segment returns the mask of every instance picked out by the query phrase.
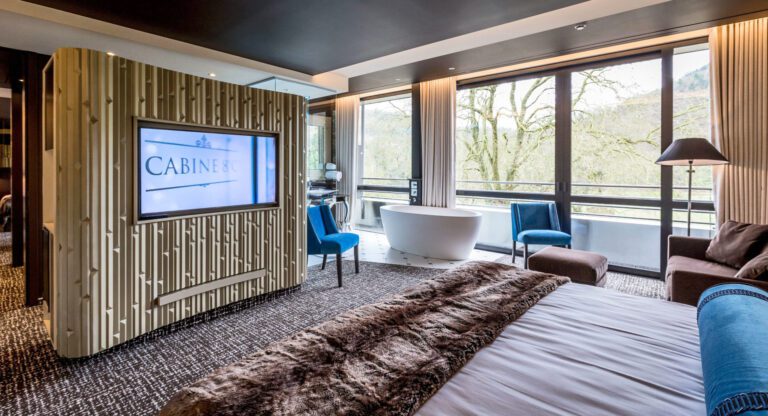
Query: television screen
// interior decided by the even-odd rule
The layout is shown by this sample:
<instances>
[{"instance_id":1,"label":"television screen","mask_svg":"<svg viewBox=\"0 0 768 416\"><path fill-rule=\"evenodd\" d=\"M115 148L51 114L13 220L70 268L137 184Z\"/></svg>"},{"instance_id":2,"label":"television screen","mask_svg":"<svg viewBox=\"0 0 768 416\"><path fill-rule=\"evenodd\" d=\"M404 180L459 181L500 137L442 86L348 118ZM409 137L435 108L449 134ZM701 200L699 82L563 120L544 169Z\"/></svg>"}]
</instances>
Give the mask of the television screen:
<instances>
[{"instance_id":1,"label":"television screen","mask_svg":"<svg viewBox=\"0 0 768 416\"><path fill-rule=\"evenodd\" d=\"M138 121L138 212L140 220L192 214L245 209L262 206L278 206L277 183L277 138L276 134L244 131Z\"/></svg>"}]
</instances>

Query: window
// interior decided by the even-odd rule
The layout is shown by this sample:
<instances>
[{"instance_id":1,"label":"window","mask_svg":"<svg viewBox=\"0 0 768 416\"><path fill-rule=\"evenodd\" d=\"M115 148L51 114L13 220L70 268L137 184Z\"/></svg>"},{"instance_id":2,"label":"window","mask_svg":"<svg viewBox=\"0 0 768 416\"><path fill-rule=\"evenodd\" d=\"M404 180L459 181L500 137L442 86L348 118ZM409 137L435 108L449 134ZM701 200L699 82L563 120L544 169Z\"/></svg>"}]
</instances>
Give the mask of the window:
<instances>
[{"instance_id":1,"label":"window","mask_svg":"<svg viewBox=\"0 0 768 416\"><path fill-rule=\"evenodd\" d=\"M571 138L572 154L571 158L572 196L584 196L571 205L571 231L574 248L598 252L608 257L612 264L639 269L658 270L660 262L661 169L654 163L661 151L661 58L614 64L571 72ZM647 199L651 207L637 207L609 200L617 198Z\"/></svg>"},{"instance_id":2,"label":"window","mask_svg":"<svg viewBox=\"0 0 768 416\"><path fill-rule=\"evenodd\" d=\"M686 44L663 45L636 55L615 55L604 60L550 67L538 73L512 73L498 79L467 80L460 83L457 95L457 203L483 213L479 244L506 250L512 248L509 203L513 201L551 201L557 204L563 230L572 234L574 247L601 253L607 257L613 269L658 276L665 266L666 232L684 232L687 192L687 172L676 167L671 178L655 162L662 152L662 144L683 137L709 137L709 118L708 51L705 44ZM709 235L714 222L711 169L698 167L694 177L694 235ZM665 121L672 121L672 136L664 136ZM672 96L672 106L664 105L663 98ZM672 79L674 83L663 83L662 79Z\"/></svg>"},{"instance_id":3,"label":"window","mask_svg":"<svg viewBox=\"0 0 768 416\"><path fill-rule=\"evenodd\" d=\"M457 104L456 150L458 189L521 192L554 192L555 89L553 76L515 81L458 91Z\"/></svg>"},{"instance_id":4,"label":"window","mask_svg":"<svg viewBox=\"0 0 768 416\"><path fill-rule=\"evenodd\" d=\"M332 161L332 137L333 115L331 109L312 109L309 115L307 130L307 152L306 156L307 164L307 176L309 180L319 180L323 179L325 164Z\"/></svg>"},{"instance_id":5,"label":"window","mask_svg":"<svg viewBox=\"0 0 768 416\"><path fill-rule=\"evenodd\" d=\"M408 204L407 186L411 176L412 130L412 119L411 98L408 94L366 100L361 103L361 156L362 166L360 166L361 176L358 189L359 207L355 222L356 227L379 232L382 228L379 210L381 206L392 204Z\"/></svg>"},{"instance_id":6,"label":"window","mask_svg":"<svg viewBox=\"0 0 768 416\"><path fill-rule=\"evenodd\" d=\"M324 165L324 154L325 132L324 126L310 124L308 127L308 143L307 162L310 170L321 170Z\"/></svg>"},{"instance_id":7,"label":"window","mask_svg":"<svg viewBox=\"0 0 768 416\"><path fill-rule=\"evenodd\" d=\"M526 193L554 195L555 169L555 76L543 76L460 90L457 94L456 149L458 205L470 206L483 214L484 228L495 231L481 234L480 244L499 246L511 245L509 203L521 199L513 195Z\"/></svg>"},{"instance_id":8,"label":"window","mask_svg":"<svg viewBox=\"0 0 768 416\"><path fill-rule=\"evenodd\" d=\"M694 45L675 49L673 64L674 89L673 114L674 139L697 137L711 139L709 64L709 52L706 45ZM712 191L713 187L712 167L708 166L699 166L694 169L692 180L692 197L693 201L712 203L714 199ZM713 206L706 209L695 209L692 215L691 235L701 237L712 237L716 230L716 220ZM675 166L673 170L674 191L673 198L677 201L687 201L688 179L687 167ZM683 209L675 209L673 234L687 234L687 211Z\"/></svg>"},{"instance_id":9,"label":"window","mask_svg":"<svg viewBox=\"0 0 768 416\"><path fill-rule=\"evenodd\" d=\"M573 194L660 199L660 169L654 162L660 154L661 106L661 59L642 61L587 69L572 73L572 166Z\"/></svg>"}]
</instances>

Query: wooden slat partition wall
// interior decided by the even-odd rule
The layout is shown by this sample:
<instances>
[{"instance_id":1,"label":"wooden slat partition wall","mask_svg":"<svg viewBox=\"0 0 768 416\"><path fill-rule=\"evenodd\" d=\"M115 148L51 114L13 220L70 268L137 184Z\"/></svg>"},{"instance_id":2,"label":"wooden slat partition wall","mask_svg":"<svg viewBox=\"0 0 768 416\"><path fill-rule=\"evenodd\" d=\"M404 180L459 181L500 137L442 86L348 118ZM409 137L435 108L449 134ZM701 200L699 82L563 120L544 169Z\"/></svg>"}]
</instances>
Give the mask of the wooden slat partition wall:
<instances>
[{"instance_id":1,"label":"wooden slat partition wall","mask_svg":"<svg viewBox=\"0 0 768 416\"><path fill-rule=\"evenodd\" d=\"M55 240L58 248L56 253L55 342L58 353L66 357L88 356L174 322L229 303L303 283L306 274L305 247L305 186L303 177L306 103L303 97L254 89L179 73L85 49L59 49L55 55L55 149L58 168ZM280 209L274 209L187 218L136 225L133 218L134 116L218 126L279 131L281 152ZM236 284L161 306L154 302L159 295L204 282L265 268L266 277Z\"/></svg>"}]
</instances>

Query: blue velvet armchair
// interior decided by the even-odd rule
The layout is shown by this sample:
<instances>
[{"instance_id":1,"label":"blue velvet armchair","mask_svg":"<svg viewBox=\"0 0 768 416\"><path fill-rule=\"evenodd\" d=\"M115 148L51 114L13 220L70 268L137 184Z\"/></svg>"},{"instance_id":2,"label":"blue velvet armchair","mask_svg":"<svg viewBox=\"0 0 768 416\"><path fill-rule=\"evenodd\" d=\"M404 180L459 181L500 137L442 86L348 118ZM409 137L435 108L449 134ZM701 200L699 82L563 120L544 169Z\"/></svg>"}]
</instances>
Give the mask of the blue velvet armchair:
<instances>
[{"instance_id":1,"label":"blue velvet armchair","mask_svg":"<svg viewBox=\"0 0 768 416\"><path fill-rule=\"evenodd\" d=\"M321 268L325 269L328 254L336 254L338 286L342 288L342 253L354 247L355 273L359 273L359 235L352 233L345 233L339 232L329 206L327 205L321 205L308 207L307 237L308 235L308 254L318 255L322 253L323 259Z\"/></svg>"},{"instance_id":2,"label":"blue velvet armchair","mask_svg":"<svg viewBox=\"0 0 768 416\"><path fill-rule=\"evenodd\" d=\"M570 248L571 244L571 236L561 230L555 203L511 203L513 251L513 262L516 258L516 249L518 241L524 245L524 267L527 269L529 253L528 248L529 244L562 246Z\"/></svg>"}]
</instances>

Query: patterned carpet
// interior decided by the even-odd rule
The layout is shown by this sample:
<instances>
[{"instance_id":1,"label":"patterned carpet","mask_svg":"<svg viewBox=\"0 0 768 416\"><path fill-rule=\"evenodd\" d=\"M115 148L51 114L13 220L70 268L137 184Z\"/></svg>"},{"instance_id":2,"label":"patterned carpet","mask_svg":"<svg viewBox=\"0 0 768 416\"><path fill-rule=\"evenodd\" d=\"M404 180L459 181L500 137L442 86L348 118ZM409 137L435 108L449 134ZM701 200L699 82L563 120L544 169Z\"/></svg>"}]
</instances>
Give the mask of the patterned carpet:
<instances>
[{"instance_id":1,"label":"patterned carpet","mask_svg":"<svg viewBox=\"0 0 768 416\"><path fill-rule=\"evenodd\" d=\"M204 376L219 367L240 359L274 341L307 327L321 322L349 309L373 302L442 272L437 270L361 262L361 274L354 276L352 263L345 262L345 287L337 289L335 266L322 271L312 267L310 278L301 290L246 309L161 336L135 342L117 351L99 355L87 360L65 361L56 359L53 349L46 340L38 308L27 308L15 311L0 322L0 414L37 415L90 415L94 414L133 415L154 414L179 388Z\"/></svg>"},{"instance_id":2,"label":"patterned carpet","mask_svg":"<svg viewBox=\"0 0 768 416\"><path fill-rule=\"evenodd\" d=\"M41 320L41 308L23 308L0 314L0 415L138 415L153 414L180 388L206 375L215 369L244 357L262 348L269 343L355 307L373 302L442 272L438 270L373 263L361 263L361 274L353 275L353 263L345 262L345 286L341 290L336 287L335 266L320 272L318 267L310 267L310 278L300 290L287 293L224 315L158 336L144 337L116 350L82 360L59 360L48 341ZM616 276L617 288L646 288L652 286L642 278ZM625 279L640 279L633 284L619 283Z\"/></svg>"},{"instance_id":3,"label":"patterned carpet","mask_svg":"<svg viewBox=\"0 0 768 416\"><path fill-rule=\"evenodd\" d=\"M2 232L0 235L0 316L7 312L19 309L24 306L24 271L23 267L17 268L10 267L11 261L11 232Z\"/></svg>"}]
</instances>

